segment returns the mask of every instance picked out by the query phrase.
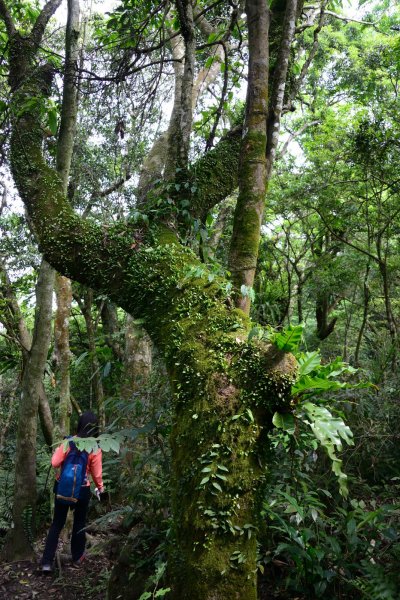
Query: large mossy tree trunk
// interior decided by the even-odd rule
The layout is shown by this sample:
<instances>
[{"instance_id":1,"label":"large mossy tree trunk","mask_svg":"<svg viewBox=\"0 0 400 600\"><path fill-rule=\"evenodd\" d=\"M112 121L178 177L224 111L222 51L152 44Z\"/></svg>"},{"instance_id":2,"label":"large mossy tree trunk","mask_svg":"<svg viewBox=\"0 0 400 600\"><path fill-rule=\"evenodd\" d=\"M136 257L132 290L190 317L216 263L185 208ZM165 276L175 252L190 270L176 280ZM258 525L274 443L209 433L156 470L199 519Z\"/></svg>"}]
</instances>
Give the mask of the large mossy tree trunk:
<instances>
[{"instance_id":1,"label":"large mossy tree trunk","mask_svg":"<svg viewBox=\"0 0 400 600\"><path fill-rule=\"evenodd\" d=\"M76 214L67 202L60 177L46 162L42 154L42 132L40 121L46 95L50 92L52 69L47 65L37 68L33 50L40 45L40 36L32 35L43 29L35 26L31 36L21 38L5 18L10 41L12 104L11 164L14 179L34 225L42 251L53 266L65 275L105 294L136 318L143 319L149 335L164 355L174 394L171 443L173 476L171 482L173 517L170 569L172 597L177 600L256 600L256 538L259 508L268 461L267 435L273 412L290 406L290 391L295 369L294 359L269 345L247 341L250 323L244 313L227 302L226 282L220 278L210 281L206 270L189 248L181 245L174 230L161 223L151 222L146 230L128 222L105 228ZM233 131L194 166L197 189L192 201L193 214L204 214L235 189L238 180L236 167L240 148L237 132ZM185 161L187 136L184 130L184 145L179 150L180 160ZM182 3L182 20L191 17L186 3ZM187 45L192 47L192 33L187 29ZM26 99L33 96L38 100L27 107ZM188 277L193 268L202 275Z\"/></svg>"}]
</instances>

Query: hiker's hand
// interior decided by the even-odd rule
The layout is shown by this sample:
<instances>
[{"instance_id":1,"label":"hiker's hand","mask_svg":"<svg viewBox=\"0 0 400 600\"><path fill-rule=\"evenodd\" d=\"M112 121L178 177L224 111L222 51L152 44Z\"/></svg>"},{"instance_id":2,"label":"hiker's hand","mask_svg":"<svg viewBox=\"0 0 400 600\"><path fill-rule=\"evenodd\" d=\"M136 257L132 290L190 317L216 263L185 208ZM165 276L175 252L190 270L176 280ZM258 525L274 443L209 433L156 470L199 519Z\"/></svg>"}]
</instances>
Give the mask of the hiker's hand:
<instances>
[{"instance_id":1,"label":"hiker's hand","mask_svg":"<svg viewBox=\"0 0 400 600\"><path fill-rule=\"evenodd\" d=\"M101 497L101 494L99 489L97 488L95 488L94 493L97 499L100 501Z\"/></svg>"}]
</instances>

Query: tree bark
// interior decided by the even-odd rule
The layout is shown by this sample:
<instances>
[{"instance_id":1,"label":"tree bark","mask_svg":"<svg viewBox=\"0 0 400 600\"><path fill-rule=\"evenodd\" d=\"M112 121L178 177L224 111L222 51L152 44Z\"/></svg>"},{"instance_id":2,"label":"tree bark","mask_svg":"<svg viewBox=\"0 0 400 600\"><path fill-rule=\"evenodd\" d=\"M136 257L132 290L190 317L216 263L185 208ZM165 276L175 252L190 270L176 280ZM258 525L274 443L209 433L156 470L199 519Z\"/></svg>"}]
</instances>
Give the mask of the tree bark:
<instances>
[{"instance_id":1,"label":"tree bark","mask_svg":"<svg viewBox=\"0 0 400 600\"><path fill-rule=\"evenodd\" d=\"M165 170L165 177L171 180L178 176L179 180L181 170L186 171L188 164L190 137L192 126L192 106L194 71L195 41L192 0L175 0L176 7L179 19L180 31L184 42L183 62L183 69L175 85L176 92L180 98L175 98L171 124L168 133L168 155Z\"/></svg>"},{"instance_id":2,"label":"tree bark","mask_svg":"<svg viewBox=\"0 0 400 600\"><path fill-rule=\"evenodd\" d=\"M79 0L68 0L68 11L65 42L66 54L64 68L63 94L59 135L57 142L56 168L62 182L63 192L67 195L68 183L71 167L76 129L78 92L77 87L78 73L79 47L78 42L80 34L79 13ZM55 353L57 358L59 383L58 432L62 437L70 434L70 418L72 411L70 396L70 359L69 336L69 320L71 311L72 295L72 286L69 278L56 274L56 285L57 309L54 327L55 339Z\"/></svg>"},{"instance_id":3,"label":"tree bark","mask_svg":"<svg viewBox=\"0 0 400 600\"><path fill-rule=\"evenodd\" d=\"M120 342L120 338L122 338L122 332L118 322L117 307L107 299L99 306L104 335L107 345L111 348L117 360L122 362L124 359L124 353L122 345Z\"/></svg>"},{"instance_id":4,"label":"tree bark","mask_svg":"<svg viewBox=\"0 0 400 600\"><path fill-rule=\"evenodd\" d=\"M57 274L55 280L55 285L57 304L57 309L54 324L54 338L55 352L57 367L57 373L59 396L58 414L57 423L58 435L62 437L70 434L70 418L72 411L70 396L70 360L69 331L69 321L71 312L72 296L72 290L71 281L67 278L61 275Z\"/></svg>"},{"instance_id":5,"label":"tree bark","mask_svg":"<svg viewBox=\"0 0 400 600\"><path fill-rule=\"evenodd\" d=\"M4 308L1 312L1 321L6 329L9 336L20 348L22 356L22 373L25 370L32 344L32 337L27 327L19 306L13 287L9 279L8 274L4 265L0 263L0 296L5 304ZM39 415L42 431L46 444L51 448L53 441L53 421L50 408L44 386L42 381L41 390L39 396Z\"/></svg>"},{"instance_id":6,"label":"tree bark","mask_svg":"<svg viewBox=\"0 0 400 600\"><path fill-rule=\"evenodd\" d=\"M93 400L97 410L100 428L103 429L105 425L104 392L102 381L100 365L97 355L96 348L96 343L97 327L94 321L92 313L93 305L93 289L85 289L83 296L83 302L78 300L80 308L85 320L87 336L87 340L90 359L91 369L90 388L91 386L90 403L91 409Z\"/></svg>"},{"instance_id":7,"label":"tree bark","mask_svg":"<svg viewBox=\"0 0 400 600\"><path fill-rule=\"evenodd\" d=\"M268 119L267 162L267 180L270 179L279 139L280 125L285 94L291 47L294 39L296 20L298 13L298 8L299 0L286 0L285 5L285 9L281 37L279 33L281 26L280 22L274 23L273 33L279 41L275 67L271 84L271 92ZM284 5L278 1L277 3L280 7ZM272 6L272 11L274 10L274 6Z\"/></svg>"},{"instance_id":8,"label":"tree bark","mask_svg":"<svg viewBox=\"0 0 400 600\"><path fill-rule=\"evenodd\" d=\"M246 0L246 10L249 40L249 52L248 85L246 103L246 115L241 150L241 161L239 171L239 194L235 212L229 260L229 269L232 274L232 281L236 290L236 306L248 314L250 310L250 294L242 294L242 286L252 289L256 268L266 189L266 160L268 97L268 76L269 62L268 43L269 13L267 5L264 0Z\"/></svg>"},{"instance_id":9,"label":"tree bark","mask_svg":"<svg viewBox=\"0 0 400 600\"><path fill-rule=\"evenodd\" d=\"M125 331L124 368L122 379L121 392L122 399L128 399L146 383L151 372L152 362L152 351L151 342L148 336L141 326L135 325L133 318L129 314L126 316Z\"/></svg>"},{"instance_id":10,"label":"tree bark","mask_svg":"<svg viewBox=\"0 0 400 600\"><path fill-rule=\"evenodd\" d=\"M369 303L371 298L371 292L368 285L369 276L370 268L370 261L368 261L366 268L364 279L363 288L363 297L364 301L363 306L363 315L362 320L357 339L354 358L354 363L356 367L359 367L359 360L361 345L368 318Z\"/></svg>"},{"instance_id":11,"label":"tree bark","mask_svg":"<svg viewBox=\"0 0 400 600\"><path fill-rule=\"evenodd\" d=\"M32 545L34 533L36 493L36 450L37 416L39 405L39 398L42 391L42 381L51 335L52 299L54 280L54 271L47 262L43 260L41 266L36 289L36 304L35 323L31 349L24 367L21 386L21 395L18 413L17 446L16 445L13 515L14 527L9 531L3 551L3 556L9 560L22 560L32 558L34 554Z\"/></svg>"}]
</instances>

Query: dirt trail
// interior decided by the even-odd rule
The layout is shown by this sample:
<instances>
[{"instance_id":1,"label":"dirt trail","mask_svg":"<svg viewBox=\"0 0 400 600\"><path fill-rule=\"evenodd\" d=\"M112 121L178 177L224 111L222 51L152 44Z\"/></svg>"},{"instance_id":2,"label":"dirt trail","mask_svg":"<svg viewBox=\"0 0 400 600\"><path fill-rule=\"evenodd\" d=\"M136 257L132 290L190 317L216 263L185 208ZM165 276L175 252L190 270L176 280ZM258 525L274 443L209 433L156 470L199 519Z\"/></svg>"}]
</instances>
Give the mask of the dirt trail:
<instances>
[{"instance_id":1,"label":"dirt trail","mask_svg":"<svg viewBox=\"0 0 400 600\"><path fill-rule=\"evenodd\" d=\"M92 551L89 547L86 560L79 569L74 568L68 556L60 554L60 567L56 566L52 574L42 574L39 564L40 558L39 551L35 562L26 561L15 563L0 563L0 600L105 600L107 580L112 565L105 551L101 551L101 543L97 543Z\"/></svg>"}]
</instances>

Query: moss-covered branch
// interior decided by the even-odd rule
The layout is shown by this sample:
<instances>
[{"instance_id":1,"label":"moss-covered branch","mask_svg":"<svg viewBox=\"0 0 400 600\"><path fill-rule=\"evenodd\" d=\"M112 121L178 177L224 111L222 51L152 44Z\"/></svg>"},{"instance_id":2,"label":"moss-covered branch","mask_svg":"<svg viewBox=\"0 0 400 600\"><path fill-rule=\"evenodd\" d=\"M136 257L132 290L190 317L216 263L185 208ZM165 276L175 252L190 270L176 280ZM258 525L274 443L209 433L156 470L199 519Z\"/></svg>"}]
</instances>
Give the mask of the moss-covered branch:
<instances>
[{"instance_id":1,"label":"moss-covered branch","mask_svg":"<svg viewBox=\"0 0 400 600\"><path fill-rule=\"evenodd\" d=\"M239 162L242 134L243 130L242 126L237 126L232 129L215 147L203 156L195 163L190 167L190 173L196 185L197 189L192 199L191 212L193 216L204 217L215 206L221 202L228 196L234 192L238 185L238 178Z\"/></svg>"}]
</instances>

